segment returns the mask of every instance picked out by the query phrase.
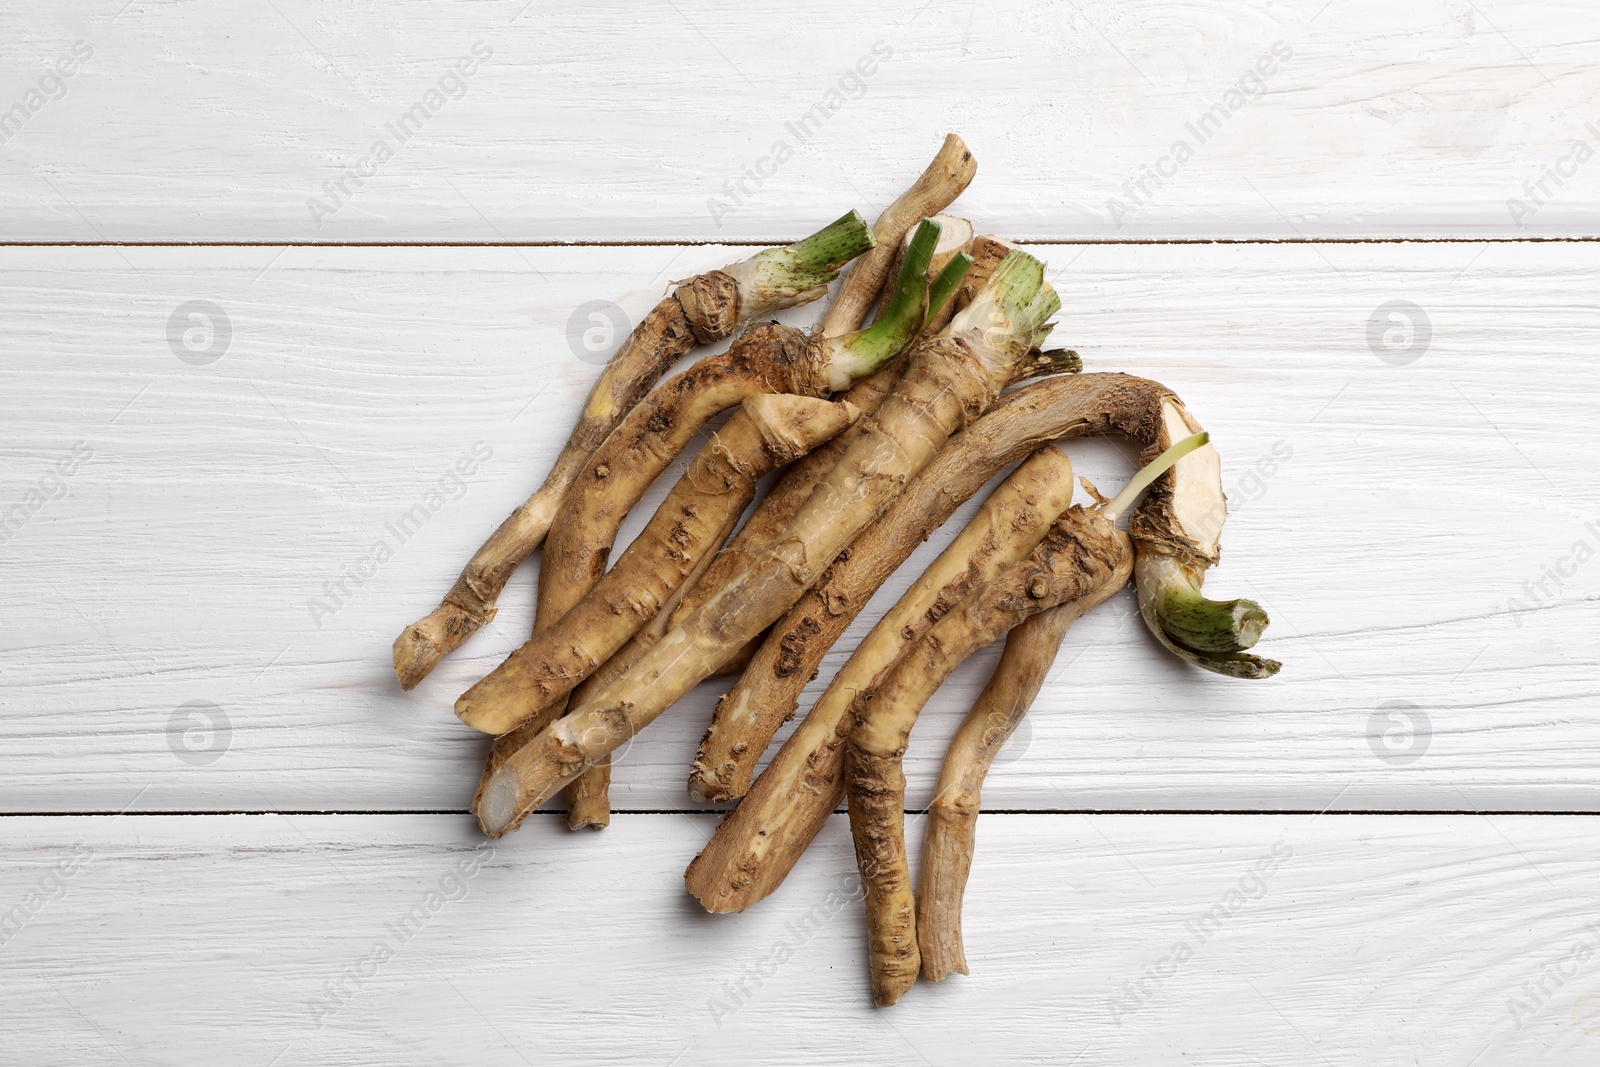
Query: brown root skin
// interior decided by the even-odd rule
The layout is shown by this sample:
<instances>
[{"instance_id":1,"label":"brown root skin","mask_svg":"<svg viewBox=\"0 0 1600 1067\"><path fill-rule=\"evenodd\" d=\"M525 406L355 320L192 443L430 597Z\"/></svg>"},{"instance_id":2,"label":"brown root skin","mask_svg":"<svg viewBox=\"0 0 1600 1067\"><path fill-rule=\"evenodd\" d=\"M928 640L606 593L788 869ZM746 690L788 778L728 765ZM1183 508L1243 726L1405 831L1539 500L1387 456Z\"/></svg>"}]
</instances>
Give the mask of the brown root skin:
<instances>
[{"instance_id":1,"label":"brown root skin","mask_svg":"<svg viewBox=\"0 0 1600 1067\"><path fill-rule=\"evenodd\" d=\"M467 722L488 733L503 734L521 724L510 713L528 706L514 699L514 694L535 693L542 708L565 696L654 616L678 588L721 543L729 527L753 497L759 478L833 437L856 421L860 412L849 404L785 394L763 394L747 397L731 419L699 453L638 536L616 562L560 620L559 626L542 629L473 689L477 714ZM509 687L512 696L496 700L499 687Z\"/></svg>"},{"instance_id":2,"label":"brown root skin","mask_svg":"<svg viewBox=\"0 0 1600 1067\"><path fill-rule=\"evenodd\" d=\"M1082 598L1033 615L1009 632L999 664L948 748L927 818L917 890L917 936L924 978L937 982L953 972L969 974L962 937L961 910L975 849L976 822L981 806L981 787L993 761L1030 708L1046 678L1070 626L1086 612L1111 597L1129 581L1131 559L1124 556L1112 578Z\"/></svg>"},{"instance_id":3,"label":"brown root skin","mask_svg":"<svg viewBox=\"0 0 1600 1067\"><path fill-rule=\"evenodd\" d=\"M769 322L748 329L725 354L703 360L664 384L633 410L590 458L562 506L562 512L546 538L540 572L536 634L560 621L600 579L622 519L709 418L757 393L783 392L816 398L828 394L822 344L800 331ZM519 687L520 664L511 661L456 701L456 714L468 724L492 733L502 733L561 698Z\"/></svg>"},{"instance_id":4,"label":"brown root skin","mask_svg":"<svg viewBox=\"0 0 1600 1067\"><path fill-rule=\"evenodd\" d=\"M823 655L832 645L837 633L817 647L811 642L827 629L825 624L813 625L806 616L778 642L763 641L751 655L745 678L776 678L784 693L776 696L758 683L746 684L743 679L718 703L689 779L689 794L694 800L728 802L743 796L748 789L756 767L778 729L796 713L799 692L815 674ZM1029 353L1019 366L1013 381L1038 375L1082 371L1077 353L1059 349ZM840 604L831 601L821 610L834 615L840 610ZM828 447L840 444L861 428L857 426ZM853 546L841 555L841 563L848 559ZM837 628L841 634L854 612ZM831 568L820 581L830 582ZM733 545L723 555L732 556ZM801 602L812 600L809 592ZM862 536L876 536L870 530ZM730 565L727 577L735 572ZM815 656L807 648L816 648Z\"/></svg>"},{"instance_id":5,"label":"brown root skin","mask_svg":"<svg viewBox=\"0 0 1600 1067\"><path fill-rule=\"evenodd\" d=\"M562 635L548 629L524 646L523 654L550 676L549 662L530 647L545 639L570 636L570 641L555 641L548 658L557 661L570 648L589 658L564 664L563 682L587 676L657 615L665 615L679 598L684 584L698 577L754 494L757 480L776 467L803 455L857 421L861 412L850 404L782 394L752 395L697 457L642 532L595 588L562 621ZM567 787L570 829L603 828L609 824L610 757L596 763ZM743 662L754 652L746 646Z\"/></svg>"},{"instance_id":6,"label":"brown root skin","mask_svg":"<svg viewBox=\"0 0 1600 1067\"><path fill-rule=\"evenodd\" d=\"M1011 242L993 235L977 235L972 241L969 251L973 258L973 263L963 280L953 304L957 308L966 306L999 265L1017 246Z\"/></svg>"},{"instance_id":7,"label":"brown root skin","mask_svg":"<svg viewBox=\"0 0 1600 1067\"><path fill-rule=\"evenodd\" d=\"M717 703L690 770L686 788L690 797L698 802L735 800L747 790L755 765L777 729L793 714L793 709L780 718L749 709L746 705L724 699ZM721 589L751 562L748 546L769 544L853 439L853 432L835 441L831 455L816 454L805 471L797 470L773 494L781 497L775 510L787 509L780 522L772 522L777 516L755 516L718 561L718 569L703 581L703 588ZM965 220L942 214L934 219L941 227L939 241L927 271L931 281L956 255L966 252L973 243L971 224ZM933 333L947 325L957 308L970 300L971 292L962 301L959 293L932 317L927 329ZM889 277L895 279L914 235L908 231ZM990 255L1004 256L997 242L989 242ZM745 655L746 666L760 648L759 642ZM985 277L998 265L999 258L985 264ZM876 397L873 414L887 394L887 388ZM890 387L903 375L903 362ZM878 375L860 382L860 386L876 381ZM771 524L759 529L758 521Z\"/></svg>"},{"instance_id":8,"label":"brown root skin","mask_svg":"<svg viewBox=\"0 0 1600 1067\"><path fill-rule=\"evenodd\" d=\"M734 577L750 560L752 546L768 542L785 526L849 444L857 427L853 426L789 466L736 535L715 557L701 560L700 570L683 583L660 612L570 695L577 707L627 672L659 638ZM904 361L896 361L842 393L841 401L856 407L867 415L873 414L904 373ZM487 781L509 752L533 735L531 731L519 730L496 743L479 785ZM719 675L743 673L762 641L762 635L751 639L713 673ZM573 788L590 776L586 773Z\"/></svg>"},{"instance_id":9,"label":"brown root skin","mask_svg":"<svg viewBox=\"0 0 1600 1067\"><path fill-rule=\"evenodd\" d=\"M608 758L597 763L572 783L568 790L568 804L567 825L572 832L584 829L604 829L609 825L610 809L608 792L610 779L611 762Z\"/></svg>"},{"instance_id":10,"label":"brown root skin","mask_svg":"<svg viewBox=\"0 0 1600 1067\"><path fill-rule=\"evenodd\" d=\"M1016 390L950 442L884 514L777 623L732 692L751 690L754 706L767 707L778 720L794 711L801 691L824 656L886 578L964 501L1000 470L1050 441L1093 435L1125 437L1142 448L1159 444L1163 451L1163 404L1178 399L1161 383L1120 374L1095 373L1047 379ZM687 889L711 912L741 911L763 899L780 884L843 797L842 746L849 720L812 714L794 732L686 872Z\"/></svg>"},{"instance_id":11,"label":"brown root skin","mask_svg":"<svg viewBox=\"0 0 1600 1067\"><path fill-rule=\"evenodd\" d=\"M568 716L558 720L505 763L485 785L479 821L491 835L502 833L584 770L645 727L791 606L862 529L871 525L952 434L992 405L1042 332L1042 320L1060 304L1042 278L1042 263L1014 253L973 301L943 332L916 345L909 358L905 376L825 479L821 481L782 534L758 555L755 562L652 646L632 669ZM987 315L987 308L1008 323L1007 327L967 325Z\"/></svg>"},{"instance_id":12,"label":"brown root skin","mask_svg":"<svg viewBox=\"0 0 1600 1067\"><path fill-rule=\"evenodd\" d=\"M1043 542L1027 560L1010 566L932 626L888 673L880 685L855 701L856 722L849 734L848 783L850 819L868 912L869 958L874 1000L879 1007L893 1004L914 981L921 964L903 830L904 781L901 764L917 715L933 692L961 662L1032 615L1091 594L1121 578L1125 582L1133 555L1130 540L1097 513L1074 507L1060 516Z\"/></svg>"},{"instance_id":13,"label":"brown root skin","mask_svg":"<svg viewBox=\"0 0 1600 1067\"><path fill-rule=\"evenodd\" d=\"M852 826L862 827L852 838L865 895L869 952L869 970L874 1006L891 1007L915 983L921 965L915 926L915 906L904 848L904 777L900 761L869 754L851 754L848 808Z\"/></svg>"},{"instance_id":14,"label":"brown root skin","mask_svg":"<svg viewBox=\"0 0 1600 1067\"><path fill-rule=\"evenodd\" d=\"M976 172L976 161L959 136L948 134L937 154L910 188L899 197L880 215L873 228L876 246L856 260L846 274L822 323L822 333L826 336L841 336L857 329L876 300L886 280L893 277L890 270L903 239L925 217L935 216L951 204L969 185Z\"/></svg>"},{"instance_id":15,"label":"brown root skin","mask_svg":"<svg viewBox=\"0 0 1600 1067\"><path fill-rule=\"evenodd\" d=\"M817 701L814 715L844 720L855 694L870 688L923 632L978 585L991 579L999 568L1025 557L1035 548L1057 516L1070 504L1074 486L1070 460L1058 449L1048 445L1028 458L988 497L976 515L873 628ZM764 747L767 734L764 710L758 705L734 703L747 691L738 689L718 703L712 724L701 744L690 786L695 799L730 800L746 793L758 754L743 750L743 739L756 736Z\"/></svg>"}]
</instances>

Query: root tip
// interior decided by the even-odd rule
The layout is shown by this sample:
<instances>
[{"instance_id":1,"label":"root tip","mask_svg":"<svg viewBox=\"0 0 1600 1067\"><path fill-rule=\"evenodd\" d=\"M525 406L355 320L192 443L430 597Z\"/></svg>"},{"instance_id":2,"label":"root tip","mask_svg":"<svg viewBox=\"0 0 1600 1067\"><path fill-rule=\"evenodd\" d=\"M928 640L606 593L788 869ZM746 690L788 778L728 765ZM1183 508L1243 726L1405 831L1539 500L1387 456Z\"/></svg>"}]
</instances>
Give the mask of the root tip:
<instances>
[{"instance_id":1,"label":"root tip","mask_svg":"<svg viewBox=\"0 0 1600 1067\"><path fill-rule=\"evenodd\" d=\"M414 623L405 629L394 641L392 647L392 663L396 676L404 690L409 691L425 679L443 656L437 645Z\"/></svg>"}]
</instances>

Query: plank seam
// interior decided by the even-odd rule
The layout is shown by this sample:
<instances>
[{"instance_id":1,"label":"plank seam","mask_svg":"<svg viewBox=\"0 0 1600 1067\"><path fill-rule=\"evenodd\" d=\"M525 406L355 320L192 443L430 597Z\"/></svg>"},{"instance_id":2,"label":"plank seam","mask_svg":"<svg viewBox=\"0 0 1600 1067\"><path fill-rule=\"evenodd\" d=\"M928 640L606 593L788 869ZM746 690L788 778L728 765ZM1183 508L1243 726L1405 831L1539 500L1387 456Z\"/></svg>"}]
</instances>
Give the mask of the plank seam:
<instances>
[{"instance_id":1,"label":"plank seam","mask_svg":"<svg viewBox=\"0 0 1600 1067\"><path fill-rule=\"evenodd\" d=\"M980 813L985 816L1059 816L1114 815L1158 816L1310 816L1314 817L1397 816L1451 817L1468 816L1549 817L1592 818L1600 815L1599 810L1481 809L1347 809L1271 808L1255 809L1092 808L984 809ZM208 809L133 811L119 812L109 810L95 811L0 811L0 818L183 817L222 816L316 816L339 817L370 816L472 816L468 809L366 809L346 810L324 809ZM612 815L725 815L733 809L643 809L613 808ZM532 816L566 817L566 809L541 809ZM905 816L926 816L928 809L904 809ZM846 815L846 810L839 807L831 814Z\"/></svg>"},{"instance_id":2,"label":"plank seam","mask_svg":"<svg viewBox=\"0 0 1600 1067\"><path fill-rule=\"evenodd\" d=\"M559 241L429 242L330 241L322 242L265 241L255 242L197 241L46 241L0 240L0 248L376 248L598 248L653 247L767 247L789 243L793 237L768 239ZM1103 246L1266 245L1452 244L1600 244L1600 235L1562 235L1558 236L1411 237L1386 236L1348 237L1081 239L1019 238L1011 240L1020 245Z\"/></svg>"}]
</instances>

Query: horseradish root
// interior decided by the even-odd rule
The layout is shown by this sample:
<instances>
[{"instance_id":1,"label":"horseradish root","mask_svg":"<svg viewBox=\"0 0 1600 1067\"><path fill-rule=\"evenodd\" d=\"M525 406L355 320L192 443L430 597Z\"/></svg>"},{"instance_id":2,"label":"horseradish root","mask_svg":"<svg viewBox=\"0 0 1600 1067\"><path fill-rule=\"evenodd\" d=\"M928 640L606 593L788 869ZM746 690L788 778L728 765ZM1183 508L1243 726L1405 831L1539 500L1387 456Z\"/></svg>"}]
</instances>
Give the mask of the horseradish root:
<instances>
[{"instance_id":1,"label":"horseradish root","mask_svg":"<svg viewBox=\"0 0 1600 1067\"><path fill-rule=\"evenodd\" d=\"M530 811L645 726L792 605L860 531L874 521L952 433L987 409L1048 331L1047 320L1059 307L1059 299L1043 279L1043 265L1023 252L1010 254L968 307L957 313L945 330L915 346L902 381L775 542L762 550L754 563L659 640L632 669L565 718L557 720L506 760L483 790L477 814L486 833L498 837L514 827Z\"/></svg>"},{"instance_id":2,"label":"horseradish root","mask_svg":"<svg viewBox=\"0 0 1600 1067\"><path fill-rule=\"evenodd\" d=\"M1136 540L1135 580L1142 619L1161 645L1186 662L1223 675L1240 678L1268 678L1280 671L1280 662L1244 653L1258 641L1269 621L1266 612L1254 600L1208 601L1201 593L1205 572L1218 559L1220 533L1226 514L1226 501L1221 488L1220 460L1214 449L1207 447L1185 461L1151 488L1152 498L1171 501L1169 506L1141 509L1130 528ZM1172 439L1199 428L1180 406L1168 405L1162 409L1167 438Z\"/></svg>"},{"instance_id":3,"label":"horseradish root","mask_svg":"<svg viewBox=\"0 0 1600 1067\"><path fill-rule=\"evenodd\" d=\"M624 517L695 432L713 415L752 394L779 392L820 398L880 369L916 338L927 314L927 266L939 236L938 224L924 223L907 259L895 293L871 327L835 338L818 337L772 322L748 329L724 355L707 358L665 384L639 405L593 455L547 539L541 565L535 637L456 701L456 712L467 724L489 733L502 734L553 707L557 715L564 697L588 672L569 668L586 657L580 649L559 664L550 659L551 642L572 642L575 634L565 619L600 581L613 542ZM606 654L621 645L643 619L639 619Z\"/></svg>"},{"instance_id":4,"label":"horseradish root","mask_svg":"<svg viewBox=\"0 0 1600 1067\"><path fill-rule=\"evenodd\" d=\"M1131 574L1133 549L1128 536L1115 528L1116 517L1153 478L1208 441L1201 432L1168 449L1130 483L1128 490L1102 508L1074 507L1059 516L1038 548L1024 561L1010 565L932 625L875 688L856 697L847 757L848 808L868 917L869 963L874 1001L879 1007L893 1005L915 981L921 965L904 835L904 778L901 765L914 721L932 693L965 659L1036 613L1094 595L1109 596Z\"/></svg>"},{"instance_id":5,"label":"horseradish root","mask_svg":"<svg viewBox=\"0 0 1600 1067\"><path fill-rule=\"evenodd\" d=\"M976 822L981 803L981 786L996 756L1014 732L1039 692L1070 626L1087 611L1113 596L1127 581L1127 571L1077 600L1034 614L1011 631L994 672L949 746L929 809L916 892L916 926L923 978L937 982L953 972L969 973L962 940L961 909L975 849Z\"/></svg>"},{"instance_id":6,"label":"horseradish root","mask_svg":"<svg viewBox=\"0 0 1600 1067\"><path fill-rule=\"evenodd\" d=\"M800 692L830 648L886 578L964 501L1001 469L1050 441L1088 435L1124 436L1152 456L1170 445L1165 410L1184 411L1178 398L1159 383L1126 375L1097 373L1055 377L1017 389L951 441L884 514L775 625L753 662L724 701L743 700L779 719L794 711ZM741 911L764 898L780 884L843 797L842 746L850 724L843 708L818 704L770 762L685 874L689 891L711 912ZM1185 479L1182 497L1152 491L1139 506L1139 515L1169 511L1206 482ZM1184 526L1156 516L1147 525L1172 531L1169 546L1201 558L1214 544L1184 543ZM1178 464L1205 462L1207 448Z\"/></svg>"},{"instance_id":7,"label":"horseradish root","mask_svg":"<svg viewBox=\"0 0 1600 1067\"><path fill-rule=\"evenodd\" d=\"M745 795L755 767L777 730L793 716L800 691L815 674L816 664L853 617L855 612L831 600L825 607L833 622L818 624L811 614L801 614L816 598L811 591L780 623L785 635L775 641L770 634L754 650L739 682L718 702L708 740L712 747L702 749L688 785L692 798L706 800L733 800ZM1018 368L1016 379L1082 370L1076 354L1065 349L1036 353ZM714 781L702 777L700 768L723 767L730 762L734 765ZM841 564L855 554L855 544L840 556ZM887 535L868 530L860 536L869 538ZM819 640L816 635L836 627L836 632ZM820 580L831 585L832 568ZM797 629L787 625L798 617Z\"/></svg>"},{"instance_id":8,"label":"horseradish root","mask_svg":"<svg viewBox=\"0 0 1600 1067\"><path fill-rule=\"evenodd\" d=\"M494 616L496 600L515 567L541 544L586 461L672 364L697 345L716 342L778 309L804 304L823 296L842 265L873 246L862 217L853 212L791 246L763 250L747 260L683 281L646 316L612 357L591 390L579 418L542 486L479 547L437 609L404 629L392 645L393 668L404 689L412 689L444 658Z\"/></svg>"},{"instance_id":9,"label":"horseradish root","mask_svg":"<svg viewBox=\"0 0 1600 1067\"><path fill-rule=\"evenodd\" d=\"M1032 614L1084 595L1131 569L1132 548L1125 535L1104 520L1078 507L1061 516L1041 545L1026 561L1009 567L931 627L875 690L859 699L856 725L849 735L847 769L849 815L868 916L869 965L874 1003L880 1007L893 1005L914 982L920 969L914 902L904 844L904 778L900 765L913 723L929 696L960 663Z\"/></svg>"},{"instance_id":10,"label":"horseradish root","mask_svg":"<svg viewBox=\"0 0 1600 1067\"><path fill-rule=\"evenodd\" d=\"M713 718L701 743L688 780L688 794L697 801L734 799L744 794L755 764L783 718L773 719L757 714L743 714L737 706L719 699ZM954 275L965 272L974 262L964 251L972 242L970 223L947 216L940 216L941 240L930 262L930 327L941 330L953 315L954 295L963 283ZM781 527L751 530L763 516L757 515L723 553L716 572L706 578L703 588L720 589L738 572L734 569L750 564L749 548L769 543ZM826 472L816 469L811 460L837 459L840 448L847 447L853 430L803 462L807 469L791 471L767 501L779 495L774 512L785 508L791 498L783 494L802 488L808 493ZM800 501L796 499L783 517L784 523L797 511ZM959 240L945 240L945 235L954 232ZM758 639L747 660L761 647ZM986 274L992 274L995 263L988 264ZM896 274L902 273L902 265L897 261ZM970 302L970 293L962 306Z\"/></svg>"},{"instance_id":11,"label":"horseradish root","mask_svg":"<svg viewBox=\"0 0 1600 1067\"><path fill-rule=\"evenodd\" d=\"M487 836L500 838L565 786L570 829L607 826L612 757L699 681L732 670L739 678L717 705L688 777L691 798L739 802L685 872L686 888L711 912L740 911L771 894L845 799L865 899L873 1002L890 1006L921 976L933 981L968 968L960 924L986 773L1037 695L1072 622L1133 579L1142 619L1161 645L1189 664L1232 677L1270 677L1280 664L1251 654L1269 621L1258 603L1205 597L1205 572L1218 562L1226 509L1219 457L1178 398L1158 383L1118 374L1083 375L1074 352L1040 350L1060 302L1032 256L944 211L972 180L976 163L953 134L921 175L869 228L853 213L810 238L683 282L649 314L607 365L544 485L482 546L439 607L394 641L394 671L408 690L495 614L497 597L516 564L543 544L533 636L455 703L463 722L496 736L471 806ZM915 895L906 853L904 753L921 708L964 658L1004 636L1001 660L948 748L931 808ZM871 629L758 778L754 770L826 654L889 575L972 494L1015 463L968 523ZM1113 501L1083 482L1098 504L1073 508L1072 464L1055 442L1089 434L1124 436L1146 464ZM729 413L631 544L612 558L620 528L652 484L721 412ZM814 332L763 321L768 312L818 298L850 258L859 256ZM733 337L732 346L657 387L666 368L695 345ZM766 475L785 465L745 523L739 521ZM1115 527L1121 512L1133 511L1126 534Z\"/></svg>"},{"instance_id":12,"label":"horseradish root","mask_svg":"<svg viewBox=\"0 0 1600 1067\"><path fill-rule=\"evenodd\" d=\"M1070 503L1073 492L1072 467L1064 452L1047 446L1025 461L993 492L971 521L867 635L818 700L813 714L831 721L842 721L856 694L871 687L913 641L972 588L991 577L999 566L1017 561L1032 552L1054 520ZM725 697L700 747L690 780L690 793L698 799L725 800L745 793L755 761L738 743L715 744L724 733L741 739L759 731L762 710L748 705L734 705Z\"/></svg>"}]
</instances>

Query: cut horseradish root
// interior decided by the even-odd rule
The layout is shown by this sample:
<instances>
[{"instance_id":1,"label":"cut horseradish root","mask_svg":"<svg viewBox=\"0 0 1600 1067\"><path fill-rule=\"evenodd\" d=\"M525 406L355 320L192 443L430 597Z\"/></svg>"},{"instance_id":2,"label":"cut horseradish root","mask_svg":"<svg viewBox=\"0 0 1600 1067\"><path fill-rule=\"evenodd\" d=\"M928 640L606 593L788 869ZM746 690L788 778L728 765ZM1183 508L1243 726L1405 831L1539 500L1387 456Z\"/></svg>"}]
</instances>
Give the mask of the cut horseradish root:
<instances>
[{"instance_id":1,"label":"cut horseradish root","mask_svg":"<svg viewBox=\"0 0 1600 1067\"><path fill-rule=\"evenodd\" d=\"M1161 646L1193 666L1237 678L1270 678L1280 664L1251 654L1269 619L1253 600L1212 601L1203 594L1205 573L1218 562L1225 509L1219 455L1177 396L1158 383L1121 374L1084 374L1075 352L1041 349L1060 303L1038 259L944 211L972 180L976 163L955 135L870 229L854 212L816 234L680 283L629 336L604 370L546 481L478 551L440 606L395 639L393 669L408 690L490 618L512 568L543 544L533 636L455 703L458 716L495 739L472 805L485 833L498 838L565 787L570 828L607 825L611 757L701 679L741 671L713 713L687 782L695 800L740 801L685 873L686 888L711 912L741 911L775 891L842 800L847 800L866 899L873 1001L892 1005L920 975L934 981L968 969L960 922L984 780L996 753L1029 709L1072 622L1133 580L1141 616ZM917 895L913 893L904 837L904 755L919 709L959 662L1004 636L999 665L950 746L930 812ZM871 630L759 777L755 768L829 650L893 571L964 502L1014 464L966 526ZM1056 443L1086 435L1115 435L1135 444L1145 465L1114 499L1074 507L1071 463ZM615 560L610 555L628 512L712 419L732 409L637 536ZM809 333L762 319L822 296L852 257L821 324ZM667 367L695 346L732 337L732 346L655 387ZM787 464L746 520L759 480Z\"/></svg>"}]
</instances>

